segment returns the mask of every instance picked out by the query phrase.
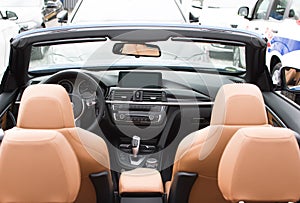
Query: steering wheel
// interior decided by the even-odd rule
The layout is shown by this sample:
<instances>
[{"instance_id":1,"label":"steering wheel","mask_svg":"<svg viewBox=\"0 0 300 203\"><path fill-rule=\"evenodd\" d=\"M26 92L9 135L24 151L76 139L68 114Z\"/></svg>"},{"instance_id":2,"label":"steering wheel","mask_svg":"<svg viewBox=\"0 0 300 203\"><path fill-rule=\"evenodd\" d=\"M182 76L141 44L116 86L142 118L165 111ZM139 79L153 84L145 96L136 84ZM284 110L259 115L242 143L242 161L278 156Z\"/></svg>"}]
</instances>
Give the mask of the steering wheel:
<instances>
[{"instance_id":1,"label":"steering wheel","mask_svg":"<svg viewBox=\"0 0 300 203\"><path fill-rule=\"evenodd\" d=\"M48 84L60 84L61 81L68 80L73 82L73 85L71 89L68 89L65 87L68 93L73 106L73 110L75 123L77 127L81 127L87 130L91 131L97 127L104 113L105 101L103 92L99 84L95 79L84 72L79 70L65 70L57 73L50 77L41 83ZM85 94L87 93L80 94L79 87L81 83L87 83L89 88L90 94ZM86 113L89 116L85 116Z\"/></svg>"}]
</instances>

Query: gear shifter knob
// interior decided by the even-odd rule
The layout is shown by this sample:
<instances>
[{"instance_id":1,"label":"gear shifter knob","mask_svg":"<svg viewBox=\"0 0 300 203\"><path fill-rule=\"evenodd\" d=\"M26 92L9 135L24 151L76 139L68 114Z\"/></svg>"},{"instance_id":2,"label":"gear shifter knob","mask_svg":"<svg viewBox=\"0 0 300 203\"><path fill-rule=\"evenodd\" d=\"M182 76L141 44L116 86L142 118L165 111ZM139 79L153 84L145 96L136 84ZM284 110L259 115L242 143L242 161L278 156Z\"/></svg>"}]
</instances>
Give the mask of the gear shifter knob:
<instances>
[{"instance_id":1,"label":"gear shifter knob","mask_svg":"<svg viewBox=\"0 0 300 203\"><path fill-rule=\"evenodd\" d=\"M134 157L137 157L137 155L139 151L140 141L140 137L135 135L136 136L133 136L131 144L132 146L132 152Z\"/></svg>"}]
</instances>

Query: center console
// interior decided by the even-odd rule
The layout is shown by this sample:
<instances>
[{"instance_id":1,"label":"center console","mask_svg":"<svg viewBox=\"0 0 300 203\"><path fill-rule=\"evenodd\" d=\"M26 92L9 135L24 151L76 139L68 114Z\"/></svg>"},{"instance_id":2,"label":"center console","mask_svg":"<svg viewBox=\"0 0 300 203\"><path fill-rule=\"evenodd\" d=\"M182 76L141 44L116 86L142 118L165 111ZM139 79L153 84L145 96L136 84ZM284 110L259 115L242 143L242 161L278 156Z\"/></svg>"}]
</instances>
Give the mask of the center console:
<instances>
[{"instance_id":1,"label":"center console","mask_svg":"<svg viewBox=\"0 0 300 203\"><path fill-rule=\"evenodd\" d=\"M158 150L155 143L144 142L145 140L154 139L149 136L147 137L148 132L157 132L158 135L165 123L168 107L166 104L167 100L167 95L162 86L162 75L158 72L153 72L121 71L119 74L119 86L110 88L108 96L106 101L110 111L110 115L115 125L120 129L125 129L123 140L120 137L119 150L117 153L117 158L123 169L131 169L139 167L145 167L157 169L161 158L153 155L152 154ZM138 133L138 129L142 129L139 135Z\"/></svg>"},{"instance_id":2,"label":"center console","mask_svg":"<svg viewBox=\"0 0 300 203\"><path fill-rule=\"evenodd\" d=\"M140 137L136 136L133 136L131 144L120 144L119 149L120 149L117 153L118 159L123 169L131 169L139 167L144 167L154 169L159 169L160 157L159 155L153 153L157 151L156 146L151 145L147 145L141 144Z\"/></svg>"},{"instance_id":3,"label":"center console","mask_svg":"<svg viewBox=\"0 0 300 203\"><path fill-rule=\"evenodd\" d=\"M163 105L164 98L163 100L164 91L152 90L152 96L148 96L150 90L138 90L128 89L112 88L111 93L111 98L109 106L112 120L119 129L125 129L126 133L124 135L125 139L120 139L119 150L117 153L118 159L122 167L126 169L130 169L138 167L158 168L159 158L151 155L158 150L154 143L144 142L147 138L147 132L149 131L153 132L157 131L157 135L165 124L168 106ZM142 134L136 134L137 129L143 129ZM160 103L150 100L159 100ZM146 103L145 98L149 98ZM134 145L138 142L138 146ZM136 152L133 150L137 149ZM135 96L140 95L142 96Z\"/></svg>"}]
</instances>

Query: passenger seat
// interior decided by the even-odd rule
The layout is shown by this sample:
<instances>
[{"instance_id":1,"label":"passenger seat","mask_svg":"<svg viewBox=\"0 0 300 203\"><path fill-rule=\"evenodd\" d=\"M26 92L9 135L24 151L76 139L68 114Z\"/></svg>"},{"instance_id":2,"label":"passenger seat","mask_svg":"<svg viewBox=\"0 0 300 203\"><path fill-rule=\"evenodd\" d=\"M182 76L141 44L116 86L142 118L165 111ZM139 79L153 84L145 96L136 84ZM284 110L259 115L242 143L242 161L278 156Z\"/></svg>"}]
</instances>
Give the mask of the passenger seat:
<instances>
[{"instance_id":1,"label":"passenger seat","mask_svg":"<svg viewBox=\"0 0 300 203\"><path fill-rule=\"evenodd\" d=\"M182 140L178 147L175 158L175 162L173 168L173 172L171 181L166 183L165 187L168 195L168 203L183 202L196 203L200 202L217 203L227 202L220 191L218 185L218 169L221 156L228 142L237 130L244 127L255 126L260 126L269 127L264 103L262 95L258 87L251 84L228 84L221 87L216 97L212 112L210 126L190 134Z\"/></svg>"},{"instance_id":2,"label":"passenger seat","mask_svg":"<svg viewBox=\"0 0 300 203\"><path fill-rule=\"evenodd\" d=\"M242 201L246 203L249 202L297 202L300 198L300 158L299 147L295 137L295 132L288 129L280 128L268 128L255 127L251 128L246 128L239 130L229 142L225 149L220 162L218 176L218 184L223 194L224 198L232 202L238 202Z\"/></svg>"}]
</instances>

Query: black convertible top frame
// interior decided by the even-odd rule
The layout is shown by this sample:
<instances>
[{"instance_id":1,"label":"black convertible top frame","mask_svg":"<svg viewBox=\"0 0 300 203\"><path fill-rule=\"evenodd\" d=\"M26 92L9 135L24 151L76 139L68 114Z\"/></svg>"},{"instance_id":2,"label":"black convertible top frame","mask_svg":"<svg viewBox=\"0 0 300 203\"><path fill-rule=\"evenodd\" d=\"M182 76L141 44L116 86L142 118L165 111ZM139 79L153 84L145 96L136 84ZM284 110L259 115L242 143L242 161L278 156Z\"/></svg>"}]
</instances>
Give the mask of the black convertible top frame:
<instances>
[{"instance_id":1,"label":"black convertible top frame","mask_svg":"<svg viewBox=\"0 0 300 203\"><path fill-rule=\"evenodd\" d=\"M21 33L11 42L11 53L9 66L4 75L0 92L9 92L19 87L23 86L28 82L29 78L27 71L29 64L31 48L33 44L54 43L60 43L64 41L97 40L105 38L112 40L131 42L149 42L166 40L170 38L178 38L199 39L213 42L218 41L231 44L245 44L247 56L247 70L245 78L247 82L253 83L260 87L262 91L271 91L272 84L268 76L267 69L265 65L266 41L263 37L252 33L235 29L215 28L196 25L185 24L179 25L119 25L96 25L74 26L66 26L34 30Z\"/></svg>"}]
</instances>

